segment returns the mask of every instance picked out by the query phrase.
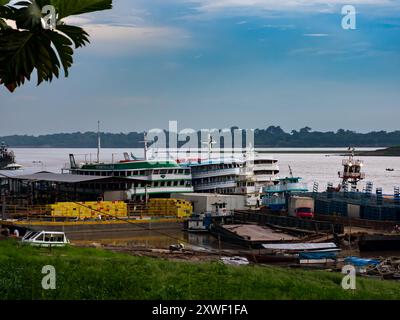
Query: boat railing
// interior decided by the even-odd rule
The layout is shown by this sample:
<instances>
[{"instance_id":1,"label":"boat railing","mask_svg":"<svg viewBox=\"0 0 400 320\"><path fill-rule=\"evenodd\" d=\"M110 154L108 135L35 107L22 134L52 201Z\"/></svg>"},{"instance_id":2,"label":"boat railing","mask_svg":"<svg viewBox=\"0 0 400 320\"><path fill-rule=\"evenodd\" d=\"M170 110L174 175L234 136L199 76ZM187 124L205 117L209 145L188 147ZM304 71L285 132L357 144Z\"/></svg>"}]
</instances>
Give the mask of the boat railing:
<instances>
[{"instance_id":1,"label":"boat railing","mask_svg":"<svg viewBox=\"0 0 400 320\"><path fill-rule=\"evenodd\" d=\"M239 174L241 172L240 169L241 168L219 168L221 169L206 170L202 170L196 171L192 169L192 175L194 175L196 177L212 175L216 174L221 175L235 174Z\"/></svg>"},{"instance_id":2,"label":"boat railing","mask_svg":"<svg viewBox=\"0 0 400 320\"><path fill-rule=\"evenodd\" d=\"M339 175L340 178L354 178L365 179L365 173L363 172L353 173L355 172L340 172Z\"/></svg>"},{"instance_id":3,"label":"boat railing","mask_svg":"<svg viewBox=\"0 0 400 320\"><path fill-rule=\"evenodd\" d=\"M350 164L354 166L361 166L363 165L363 161L361 160L347 159L343 159L342 161L342 165L345 166L350 165Z\"/></svg>"},{"instance_id":4,"label":"boat railing","mask_svg":"<svg viewBox=\"0 0 400 320\"><path fill-rule=\"evenodd\" d=\"M232 187L236 187L236 180L232 179L230 180L217 182L203 183L202 183L198 185L194 185L194 188L197 189L212 189L217 188Z\"/></svg>"},{"instance_id":5,"label":"boat railing","mask_svg":"<svg viewBox=\"0 0 400 320\"><path fill-rule=\"evenodd\" d=\"M276 185L264 187L263 191L266 193L270 193L289 192L304 192L308 191L308 188L306 183L287 183L289 184L281 185Z\"/></svg>"},{"instance_id":6,"label":"boat railing","mask_svg":"<svg viewBox=\"0 0 400 320\"><path fill-rule=\"evenodd\" d=\"M284 204L286 203L286 199L283 197L263 197L262 200L262 204L265 205L279 205Z\"/></svg>"}]
</instances>

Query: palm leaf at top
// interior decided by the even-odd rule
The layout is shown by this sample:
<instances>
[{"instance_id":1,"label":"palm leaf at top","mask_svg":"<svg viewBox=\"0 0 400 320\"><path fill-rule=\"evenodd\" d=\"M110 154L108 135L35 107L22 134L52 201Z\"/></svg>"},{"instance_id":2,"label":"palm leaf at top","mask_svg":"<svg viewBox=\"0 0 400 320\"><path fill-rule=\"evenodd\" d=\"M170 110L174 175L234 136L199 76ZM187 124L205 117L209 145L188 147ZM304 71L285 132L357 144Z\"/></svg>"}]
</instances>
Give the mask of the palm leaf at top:
<instances>
[{"instance_id":1,"label":"palm leaf at top","mask_svg":"<svg viewBox=\"0 0 400 320\"><path fill-rule=\"evenodd\" d=\"M112 0L33 0L29 1L23 0L8 6L9 0L0 0L0 84L2 84L12 92L19 86L24 84L25 80L30 80L31 74L35 69L37 73L38 85L44 81L52 81L53 77L59 77L60 68L63 67L66 78L73 63L73 47L79 48L89 43L89 36L86 31L79 27L65 24L61 19L73 15L108 9L112 8ZM46 5L51 5L55 7L57 13L56 30L46 30L42 25L42 8ZM13 20L18 28L14 29L7 24L6 20Z\"/></svg>"}]
</instances>

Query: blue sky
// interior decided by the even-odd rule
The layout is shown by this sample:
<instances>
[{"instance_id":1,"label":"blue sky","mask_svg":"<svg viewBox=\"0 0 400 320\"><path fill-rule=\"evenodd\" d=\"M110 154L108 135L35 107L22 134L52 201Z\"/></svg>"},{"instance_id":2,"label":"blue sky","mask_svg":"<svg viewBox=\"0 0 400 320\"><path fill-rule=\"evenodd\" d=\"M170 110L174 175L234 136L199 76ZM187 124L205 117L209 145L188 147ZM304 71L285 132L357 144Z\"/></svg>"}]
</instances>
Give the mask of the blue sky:
<instances>
[{"instance_id":1,"label":"blue sky","mask_svg":"<svg viewBox=\"0 0 400 320\"><path fill-rule=\"evenodd\" d=\"M69 77L36 87L34 81L12 94L0 88L0 135L17 134L38 134L95 130L99 119L105 132L123 132L147 130L153 128L167 128L169 120L177 120L179 128L223 128L235 125L245 128L262 128L272 125L281 125L285 130L297 129L307 125L317 130L334 130L341 128L363 131L399 129L400 73L400 0L395 0L160 0L114 0L114 10L73 17L67 22L83 26L90 33L92 44L75 52L75 62ZM353 4L357 11L357 30L344 30L341 26L341 9L344 4Z\"/></svg>"}]
</instances>

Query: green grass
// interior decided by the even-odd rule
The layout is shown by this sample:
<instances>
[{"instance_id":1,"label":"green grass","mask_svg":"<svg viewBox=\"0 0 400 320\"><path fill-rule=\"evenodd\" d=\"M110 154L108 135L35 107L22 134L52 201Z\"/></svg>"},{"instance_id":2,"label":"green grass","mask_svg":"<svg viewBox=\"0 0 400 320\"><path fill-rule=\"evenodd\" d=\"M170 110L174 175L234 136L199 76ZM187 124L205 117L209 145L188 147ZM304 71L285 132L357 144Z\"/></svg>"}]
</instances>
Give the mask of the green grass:
<instances>
[{"instance_id":1,"label":"green grass","mask_svg":"<svg viewBox=\"0 0 400 320\"><path fill-rule=\"evenodd\" d=\"M0 241L0 299L400 299L400 283L367 279L357 279L357 290L350 292L341 289L341 275L337 273L297 270L275 267L243 266L239 267L227 266L217 262L209 263L173 262L165 260L119 254L99 249L91 249L71 247L52 249L30 247L14 241ZM42 277L41 270L44 265L54 265L57 273L56 290L43 290L41 286Z\"/></svg>"}]
</instances>

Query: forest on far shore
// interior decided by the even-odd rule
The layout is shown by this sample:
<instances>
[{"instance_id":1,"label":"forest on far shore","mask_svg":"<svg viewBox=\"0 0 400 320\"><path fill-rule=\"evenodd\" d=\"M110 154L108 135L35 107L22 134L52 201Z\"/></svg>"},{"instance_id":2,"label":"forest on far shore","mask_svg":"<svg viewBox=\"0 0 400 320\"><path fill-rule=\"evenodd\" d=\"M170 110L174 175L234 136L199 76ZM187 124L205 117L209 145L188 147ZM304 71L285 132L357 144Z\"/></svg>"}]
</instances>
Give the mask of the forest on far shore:
<instances>
[{"instance_id":1,"label":"forest on far shore","mask_svg":"<svg viewBox=\"0 0 400 320\"><path fill-rule=\"evenodd\" d=\"M400 130L390 132L384 131L375 131L367 133L360 133L349 130L340 129L335 132L331 131L324 132L318 131L314 131L308 127L286 133L280 126L270 126L265 129L256 129L254 137L256 147L278 147L282 148L287 147L293 148L300 147L347 147L351 146L364 147L388 147L400 145ZM37 136L29 135L13 135L0 137L0 141L3 141L11 147L37 147L60 148L93 148L97 146L97 132L76 132L74 133L62 133L41 135ZM143 147L143 132L132 132L130 133L101 133L101 145L105 148L139 148ZM232 127L231 131L239 129L238 127ZM221 140L221 146L224 144ZM198 134L200 137L200 130Z\"/></svg>"}]
</instances>

